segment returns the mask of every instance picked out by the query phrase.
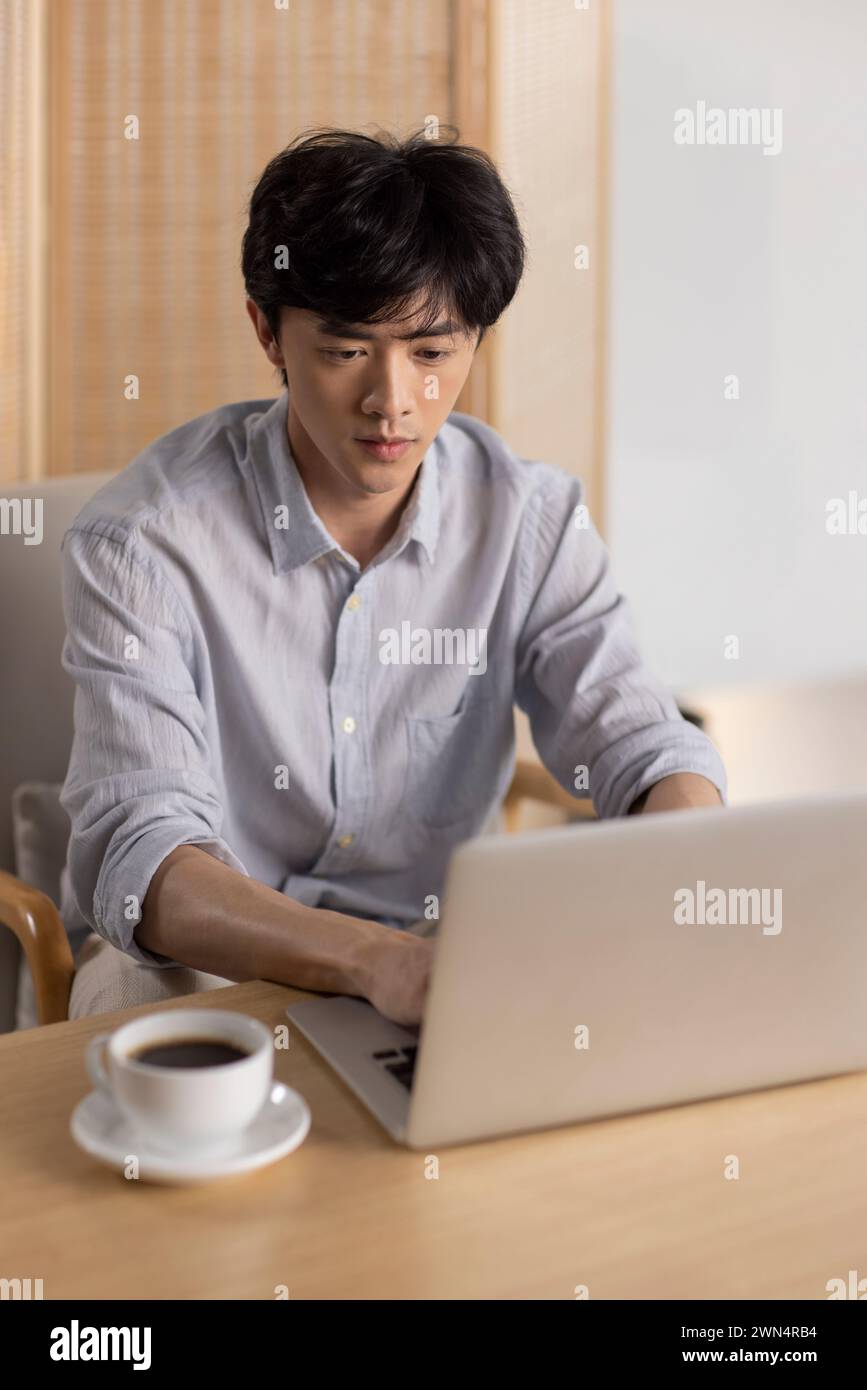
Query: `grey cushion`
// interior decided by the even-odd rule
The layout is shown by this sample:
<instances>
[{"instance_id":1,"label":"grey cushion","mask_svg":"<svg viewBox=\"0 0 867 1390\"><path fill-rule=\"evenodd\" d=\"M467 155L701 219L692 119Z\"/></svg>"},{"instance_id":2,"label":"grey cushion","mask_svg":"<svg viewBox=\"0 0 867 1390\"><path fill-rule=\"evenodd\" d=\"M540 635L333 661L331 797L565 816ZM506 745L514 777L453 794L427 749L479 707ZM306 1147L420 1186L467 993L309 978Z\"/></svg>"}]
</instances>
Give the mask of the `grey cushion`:
<instances>
[{"instance_id":1,"label":"grey cushion","mask_svg":"<svg viewBox=\"0 0 867 1390\"><path fill-rule=\"evenodd\" d=\"M46 894L60 909L61 897L61 881L65 871L70 825L69 818L58 800L63 784L32 781L20 784L12 794L12 826L16 876ZM16 1016L16 1028L36 1027L37 1021L32 977L23 952L20 961Z\"/></svg>"},{"instance_id":2,"label":"grey cushion","mask_svg":"<svg viewBox=\"0 0 867 1390\"><path fill-rule=\"evenodd\" d=\"M72 741L75 682L60 664L65 631L61 586L61 539L89 498L115 475L111 470L5 484L2 490L6 499L41 499L43 535L40 545L26 545L20 536L0 536L0 638L6 658L0 683L0 869L16 873L12 825L13 791L27 781L58 782L66 777ZM17 939L9 929L0 927L0 1034L14 1028L20 954Z\"/></svg>"}]
</instances>

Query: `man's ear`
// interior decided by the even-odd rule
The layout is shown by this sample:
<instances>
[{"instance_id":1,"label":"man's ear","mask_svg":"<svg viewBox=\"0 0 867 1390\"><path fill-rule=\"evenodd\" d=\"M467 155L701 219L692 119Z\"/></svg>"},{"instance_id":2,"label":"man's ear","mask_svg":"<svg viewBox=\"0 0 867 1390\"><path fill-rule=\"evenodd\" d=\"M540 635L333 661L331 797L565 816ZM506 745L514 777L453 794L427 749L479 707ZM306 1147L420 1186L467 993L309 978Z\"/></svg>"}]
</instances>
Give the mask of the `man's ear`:
<instances>
[{"instance_id":1,"label":"man's ear","mask_svg":"<svg viewBox=\"0 0 867 1390\"><path fill-rule=\"evenodd\" d=\"M259 316L260 312L258 306L252 298L247 296L245 300L245 308L250 318L258 337L260 336L259 325Z\"/></svg>"},{"instance_id":2,"label":"man's ear","mask_svg":"<svg viewBox=\"0 0 867 1390\"><path fill-rule=\"evenodd\" d=\"M253 299L248 296L245 302L245 307L252 322L258 339L269 360L275 367L283 368L285 365L279 344L273 337L267 318Z\"/></svg>"}]
</instances>

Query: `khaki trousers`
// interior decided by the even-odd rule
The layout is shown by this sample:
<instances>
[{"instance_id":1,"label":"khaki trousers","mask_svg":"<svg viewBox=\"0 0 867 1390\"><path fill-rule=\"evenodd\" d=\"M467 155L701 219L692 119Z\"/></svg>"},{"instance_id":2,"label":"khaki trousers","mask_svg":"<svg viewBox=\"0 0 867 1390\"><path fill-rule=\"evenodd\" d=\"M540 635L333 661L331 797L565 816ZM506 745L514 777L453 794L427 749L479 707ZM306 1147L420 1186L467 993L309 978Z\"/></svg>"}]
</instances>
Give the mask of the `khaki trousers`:
<instances>
[{"instance_id":1,"label":"khaki trousers","mask_svg":"<svg viewBox=\"0 0 867 1390\"><path fill-rule=\"evenodd\" d=\"M166 967L149 966L140 964L95 933L91 933L84 941L75 958L76 970L70 996L68 1018L73 1019L137 1006L231 985L234 981L181 965Z\"/></svg>"}]
</instances>

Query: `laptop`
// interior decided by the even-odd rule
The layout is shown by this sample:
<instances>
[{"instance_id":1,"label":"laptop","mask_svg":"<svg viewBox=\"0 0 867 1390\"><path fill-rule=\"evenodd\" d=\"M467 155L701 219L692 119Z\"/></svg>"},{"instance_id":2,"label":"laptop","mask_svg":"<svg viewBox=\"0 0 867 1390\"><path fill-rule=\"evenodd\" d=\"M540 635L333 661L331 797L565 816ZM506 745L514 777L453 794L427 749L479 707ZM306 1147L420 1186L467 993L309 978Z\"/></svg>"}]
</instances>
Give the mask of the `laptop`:
<instances>
[{"instance_id":1,"label":"laptop","mask_svg":"<svg viewBox=\"0 0 867 1390\"><path fill-rule=\"evenodd\" d=\"M413 1149L464 1143L867 1069L867 794L850 794L641 815L513 834L484 835L459 845L448 866L424 1018L415 1029L397 1025L360 998L322 994L289 1005L288 1016L396 1141Z\"/></svg>"}]
</instances>

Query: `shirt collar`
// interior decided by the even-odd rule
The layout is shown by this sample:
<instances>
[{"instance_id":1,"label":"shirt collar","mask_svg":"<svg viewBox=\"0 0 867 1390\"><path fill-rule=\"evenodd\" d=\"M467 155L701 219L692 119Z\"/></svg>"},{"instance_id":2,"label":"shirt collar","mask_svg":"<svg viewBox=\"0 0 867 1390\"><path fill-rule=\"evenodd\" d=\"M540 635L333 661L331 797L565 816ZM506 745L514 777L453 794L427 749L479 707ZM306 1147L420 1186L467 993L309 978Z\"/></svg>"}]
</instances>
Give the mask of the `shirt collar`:
<instances>
[{"instance_id":1,"label":"shirt collar","mask_svg":"<svg viewBox=\"0 0 867 1390\"><path fill-rule=\"evenodd\" d=\"M251 470L261 505L264 525L270 548L274 573L280 575L336 549L342 556L347 554L330 534L311 504L291 451L287 430L289 394L285 389L268 410L259 416L250 434L249 454ZM438 471L440 442L436 437L423 457L409 501L405 505L397 530L379 556L386 558L398 554L411 539L422 545L430 563L434 561L439 530L440 510Z\"/></svg>"}]
</instances>

